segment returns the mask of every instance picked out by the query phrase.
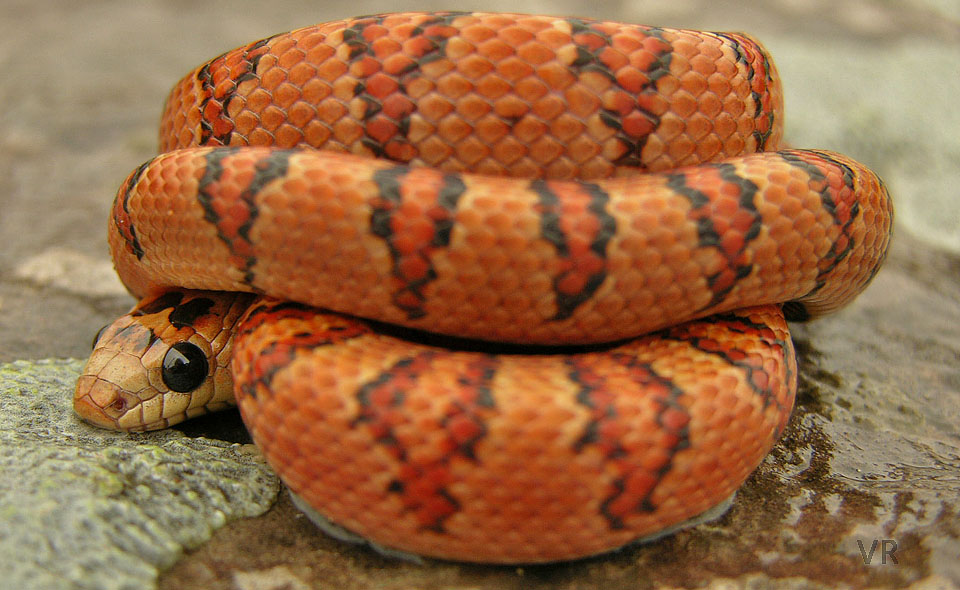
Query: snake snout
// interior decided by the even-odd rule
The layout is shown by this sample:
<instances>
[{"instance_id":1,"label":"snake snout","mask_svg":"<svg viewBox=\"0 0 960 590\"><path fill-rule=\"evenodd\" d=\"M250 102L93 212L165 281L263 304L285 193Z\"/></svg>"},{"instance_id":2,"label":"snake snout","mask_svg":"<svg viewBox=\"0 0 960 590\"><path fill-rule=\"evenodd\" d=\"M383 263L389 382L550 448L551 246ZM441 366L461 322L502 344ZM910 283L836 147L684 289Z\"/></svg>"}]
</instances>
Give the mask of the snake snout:
<instances>
[{"instance_id":1,"label":"snake snout","mask_svg":"<svg viewBox=\"0 0 960 590\"><path fill-rule=\"evenodd\" d=\"M102 428L125 431L144 430L143 419L144 403L158 394L150 385L149 378L138 356L106 346L101 346L95 349L77 382L74 398L74 409L86 422Z\"/></svg>"},{"instance_id":2,"label":"snake snout","mask_svg":"<svg viewBox=\"0 0 960 590\"><path fill-rule=\"evenodd\" d=\"M91 424L102 428L114 430L126 430L121 425L121 420L129 411L132 404L120 387L93 375L83 375L78 381L74 397L74 408L76 412L82 419Z\"/></svg>"}]
</instances>

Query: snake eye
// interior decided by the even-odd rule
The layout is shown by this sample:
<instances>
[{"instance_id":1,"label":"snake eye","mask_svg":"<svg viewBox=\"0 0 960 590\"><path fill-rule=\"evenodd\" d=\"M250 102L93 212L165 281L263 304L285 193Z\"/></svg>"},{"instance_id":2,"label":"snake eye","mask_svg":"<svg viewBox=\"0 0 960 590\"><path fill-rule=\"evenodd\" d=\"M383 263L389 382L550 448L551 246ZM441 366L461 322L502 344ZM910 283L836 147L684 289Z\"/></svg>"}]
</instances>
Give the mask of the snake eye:
<instances>
[{"instance_id":1,"label":"snake eye","mask_svg":"<svg viewBox=\"0 0 960 590\"><path fill-rule=\"evenodd\" d=\"M96 333L91 344L91 349L95 349L98 342L101 337L106 330L109 326L109 324L101 327Z\"/></svg>"},{"instance_id":2,"label":"snake eye","mask_svg":"<svg viewBox=\"0 0 960 590\"><path fill-rule=\"evenodd\" d=\"M172 391L183 393L189 392L200 386L206 378L208 371L208 363L205 355L200 348L190 342L179 342L171 347L164 356L161 375L164 383Z\"/></svg>"}]
</instances>

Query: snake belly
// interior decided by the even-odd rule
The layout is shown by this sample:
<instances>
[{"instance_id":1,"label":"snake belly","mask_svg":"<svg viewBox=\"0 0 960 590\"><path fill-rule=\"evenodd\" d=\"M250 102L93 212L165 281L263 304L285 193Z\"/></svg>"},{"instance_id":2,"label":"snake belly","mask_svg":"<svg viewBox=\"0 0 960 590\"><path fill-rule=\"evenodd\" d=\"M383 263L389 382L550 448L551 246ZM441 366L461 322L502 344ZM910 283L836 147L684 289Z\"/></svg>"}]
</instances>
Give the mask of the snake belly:
<instances>
[{"instance_id":1,"label":"snake belly","mask_svg":"<svg viewBox=\"0 0 960 590\"><path fill-rule=\"evenodd\" d=\"M75 408L88 422L125 431L160 428L237 401L251 435L281 478L316 517L390 550L465 561L518 563L578 559L672 530L730 497L768 452L787 423L796 390L796 359L784 318L807 319L835 310L861 293L885 259L893 210L884 184L865 166L832 151L779 149L783 103L776 71L762 47L745 35L676 30L574 18L478 13L402 13L327 23L264 39L221 55L183 78L168 99L161 126L161 154L138 168L122 183L111 215L109 241L119 275L141 304L102 333L76 391Z\"/></svg>"}]
</instances>

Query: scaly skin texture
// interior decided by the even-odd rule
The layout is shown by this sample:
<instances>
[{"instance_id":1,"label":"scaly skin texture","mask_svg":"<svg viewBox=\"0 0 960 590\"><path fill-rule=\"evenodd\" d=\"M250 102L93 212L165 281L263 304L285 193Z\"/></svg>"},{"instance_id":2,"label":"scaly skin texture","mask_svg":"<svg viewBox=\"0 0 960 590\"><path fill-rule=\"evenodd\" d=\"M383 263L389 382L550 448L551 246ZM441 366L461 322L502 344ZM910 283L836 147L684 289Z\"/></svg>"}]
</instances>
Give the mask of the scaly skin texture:
<instances>
[{"instance_id":1,"label":"scaly skin texture","mask_svg":"<svg viewBox=\"0 0 960 590\"><path fill-rule=\"evenodd\" d=\"M248 313L234 356L237 393L244 419L270 462L297 495L333 522L381 545L418 554L480 562L532 562L571 559L606 551L699 515L732 494L776 442L792 409L796 384L796 358L783 317L775 306L756 307L680 326L618 346L574 354L495 354L412 344L376 333L360 322L336 315L315 313L281 302L265 302Z\"/></svg>"},{"instance_id":2,"label":"scaly skin texture","mask_svg":"<svg viewBox=\"0 0 960 590\"><path fill-rule=\"evenodd\" d=\"M195 70L173 88L161 121L160 152L197 145L309 146L448 170L510 176L590 179L666 169L777 148L782 135L782 92L773 64L758 43L741 34L688 31L576 18L476 13L403 13L329 22L269 38L226 53Z\"/></svg>"},{"instance_id":3,"label":"scaly skin texture","mask_svg":"<svg viewBox=\"0 0 960 590\"><path fill-rule=\"evenodd\" d=\"M794 349L779 306L753 307L688 323L624 343L573 350L495 345L412 333L317 310L298 303L268 298L256 299L242 319L238 314L252 300L246 294L173 290L146 300L103 332L78 387L75 408L86 420L107 428L135 431L158 429L233 402L235 392L246 424L266 457L293 492L325 518L381 546L413 553L468 561L511 563L573 559L606 551L689 521L731 495L765 456L784 429L794 402L797 375ZM214 366L190 394L165 391L159 366L169 349L183 340L199 344ZM227 357L233 367L233 383L223 374Z\"/></svg>"},{"instance_id":4,"label":"scaly skin texture","mask_svg":"<svg viewBox=\"0 0 960 590\"><path fill-rule=\"evenodd\" d=\"M228 52L195 70L173 89L162 120L161 155L136 169L118 190L108 236L119 275L142 303L101 335L75 396L76 411L96 425L125 430L159 429L236 398L254 439L287 485L320 517L391 550L469 561L512 563L571 559L602 552L687 522L730 496L769 451L788 420L796 389L796 360L783 315L802 320L834 310L861 293L883 262L893 219L889 195L873 172L840 154L811 150L779 150L783 105L775 69L763 49L747 36L674 30L570 18L471 13L414 13L357 18L300 29ZM207 359L194 391L171 393L162 367L168 351L186 339ZM253 302L238 290L268 295ZM371 323L307 306L377 321Z\"/></svg>"},{"instance_id":5,"label":"scaly skin texture","mask_svg":"<svg viewBox=\"0 0 960 590\"><path fill-rule=\"evenodd\" d=\"M800 150L755 154L673 171L591 182L512 179L410 168L389 162L326 152L279 151L271 148L189 148L163 154L137 170L125 183L115 204L110 242L118 273L135 294L144 295L175 287L261 292L353 315L450 335L496 341L553 344L596 343L634 337L672 324L749 305L792 301L806 315L818 315L844 305L863 289L879 268L890 232L889 197L876 175L840 154Z\"/></svg>"}]
</instances>

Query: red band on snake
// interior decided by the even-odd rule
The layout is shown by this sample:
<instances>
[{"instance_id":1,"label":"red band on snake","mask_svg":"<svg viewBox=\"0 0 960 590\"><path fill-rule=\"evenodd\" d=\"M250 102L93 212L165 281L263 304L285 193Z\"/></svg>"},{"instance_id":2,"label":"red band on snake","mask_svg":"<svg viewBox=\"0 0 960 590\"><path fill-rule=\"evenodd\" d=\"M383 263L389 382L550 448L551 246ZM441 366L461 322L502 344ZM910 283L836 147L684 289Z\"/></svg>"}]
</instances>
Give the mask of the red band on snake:
<instances>
[{"instance_id":1,"label":"red band on snake","mask_svg":"<svg viewBox=\"0 0 960 590\"><path fill-rule=\"evenodd\" d=\"M272 466L311 515L340 537L357 535L387 550L469 561L512 563L562 560L595 554L687 524L730 496L766 455L787 423L796 390L796 360L783 315L803 320L838 309L862 292L883 262L892 224L891 200L881 181L863 165L832 151L778 150L782 127L781 91L773 63L750 37L568 18L478 13L408 13L327 23L272 37L226 53L185 76L169 96L161 127L161 154L134 171L119 189L108 233L117 271L141 304L104 331L79 382L74 406L85 419L108 428L149 431L238 401L245 423Z\"/></svg>"}]
</instances>

